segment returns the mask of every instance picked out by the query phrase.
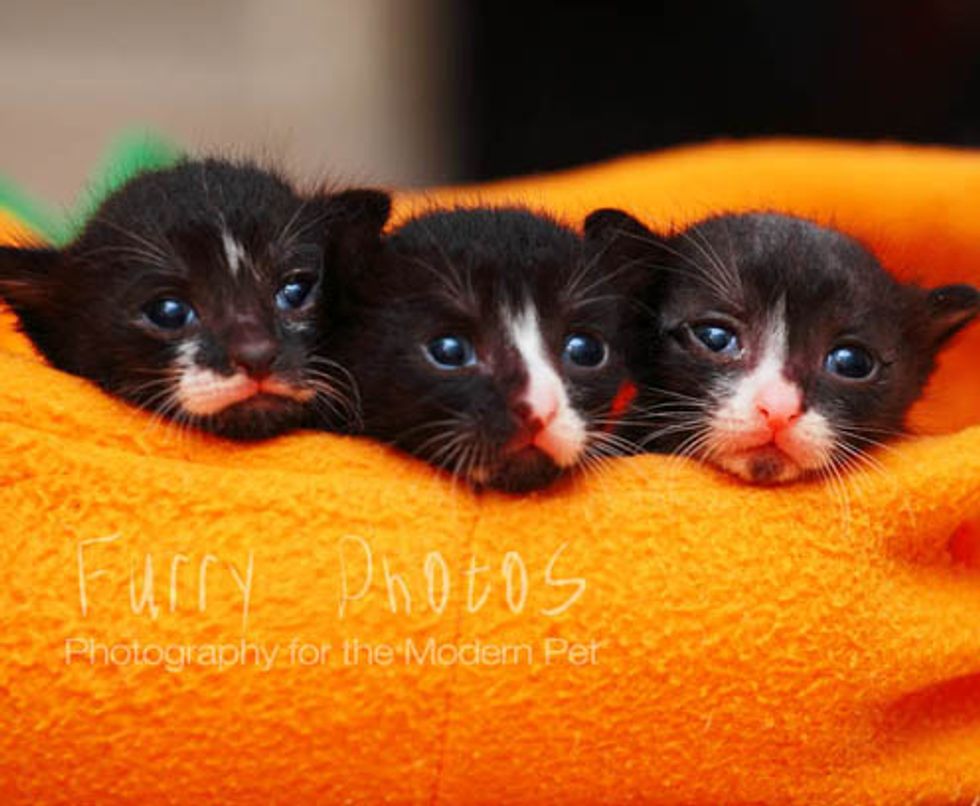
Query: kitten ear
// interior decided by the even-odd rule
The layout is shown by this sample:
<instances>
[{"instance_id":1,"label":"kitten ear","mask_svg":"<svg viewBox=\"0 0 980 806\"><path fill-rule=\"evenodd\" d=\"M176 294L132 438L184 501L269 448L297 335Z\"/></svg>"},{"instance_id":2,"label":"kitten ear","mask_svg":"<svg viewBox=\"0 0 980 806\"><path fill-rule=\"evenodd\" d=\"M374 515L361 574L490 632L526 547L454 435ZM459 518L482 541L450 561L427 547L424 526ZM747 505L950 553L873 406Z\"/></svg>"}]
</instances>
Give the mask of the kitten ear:
<instances>
[{"instance_id":1,"label":"kitten ear","mask_svg":"<svg viewBox=\"0 0 980 806\"><path fill-rule=\"evenodd\" d=\"M631 215L619 209L603 208L590 213L586 218L583 226L586 250L599 264L608 266L608 276L631 292L651 282L653 266L663 262L661 244L664 239L656 234Z\"/></svg>"},{"instance_id":2,"label":"kitten ear","mask_svg":"<svg viewBox=\"0 0 980 806\"><path fill-rule=\"evenodd\" d=\"M385 192L373 189L351 189L331 196L326 200L329 210L328 232L333 233L331 249L340 274L356 275L380 248L382 231L389 218L391 207L391 197Z\"/></svg>"},{"instance_id":3,"label":"kitten ear","mask_svg":"<svg viewBox=\"0 0 980 806\"><path fill-rule=\"evenodd\" d=\"M367 230L379 233L386 224L391 212L391 196L387 193L373 188L347 190L334 195L330 199L331 207L340 212L343 219L352 224L358 224Z\"/></svg>"},{"instance_id":4,"label":"kitten ear","mask_svg":"<svg viewBox=\"0 0 980 806\"><path fill-rule=\"evenodd\" d=\"M931 290L926 294L927 317L927 329L935 348L940 347L980 314L980 289L965 284L943 286Z\"/></svg>"},{"instance_id":5,"label":"kitten ear","mask_svg":"<svg viewBox=\"0 0 980 806\"><path fill-rule=\"evenodd\" d=\"M586 218L583 226L586 241L595 244L609 244L621 239L632 240L640 244L647 242L656 237L653 232L646 227L638 220L624 211L613 208L604 208L593 211Z\"/></svg>"},{"instance_id":6,"label":"kitten ear","mask_svg":"<svg viewBox=\"0 0 980 806\"><path fill-rule=\"evenodd\" d=\"M22 317L26 314L36 313L48 307L51 298L52 284L51 276L61 260L61 253L55 249L0 246L0 298Z\"/></svg>"}]
</instances>

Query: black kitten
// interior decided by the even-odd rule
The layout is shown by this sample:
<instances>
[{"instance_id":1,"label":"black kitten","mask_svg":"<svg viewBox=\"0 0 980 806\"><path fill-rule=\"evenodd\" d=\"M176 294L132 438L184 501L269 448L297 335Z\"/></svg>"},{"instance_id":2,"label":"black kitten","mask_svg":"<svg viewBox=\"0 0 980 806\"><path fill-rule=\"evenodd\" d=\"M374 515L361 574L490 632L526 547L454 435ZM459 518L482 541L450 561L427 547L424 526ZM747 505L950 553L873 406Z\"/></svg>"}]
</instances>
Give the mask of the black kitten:
<instances>
[{"instance_id":1,"label":"black kitten","mask_svg":"<svg viewBox=\"0 0 980 806\"><path fill-rule=\"evenodd\" d=\"M377 247L390 202L385 193L363 190L300 196L283 178L250 164L207 159L137 176L105 201L77 239L63 249L0 248L0 293L19 317L23 330L56 368L91 379L107 391L141 407L229 438L263 438L307 423L315 409L350 407L351 389L320 344L324 323L317 318L330 315L337 266Z\"/></svg>"},{"instance_id":2,"label":"black kitten","mask_svg":"<svg viewBox=\"0 0 980 806\"><path fill-rule=\"evenodd\" d=\"M628 407L632 388L622 354L632 313L631 296L641 281L641 271L598 272L588 246L572 231L549 219L520 209L474 209L432 213L408 222L387 239L386 248L372 268L352 284L356 295L349 317L348 337L339 354L356 377L361 393L366 431L473 483L511 491L531 490L548 484L563 471L630 447L613 433L616 421Z\"/></svg>"},{"instance_id":3,"label":"black kitten","mask_svg":"<svg viewBox=\"0 0 980 806\"><path fill-rule=\"evenodd\" d=\"M942 346L980 312L980 293L972 286L954 285L928 291L893 279L869 251L844 234L797 218L773 214L726 215L710 218L670 237L659 237L622 212L607 209L591 215L586 231L612 241L606 259L621 263L644 259L659 268L649 297L658 315L644 334L636 370L642 379L642 405L650 422L645 439L656 450L691 454L755 483L785 482L808 475L827 475L864 457L867 450L904 432L906 413L922 391Z\"/></svg>"}]
</instances>

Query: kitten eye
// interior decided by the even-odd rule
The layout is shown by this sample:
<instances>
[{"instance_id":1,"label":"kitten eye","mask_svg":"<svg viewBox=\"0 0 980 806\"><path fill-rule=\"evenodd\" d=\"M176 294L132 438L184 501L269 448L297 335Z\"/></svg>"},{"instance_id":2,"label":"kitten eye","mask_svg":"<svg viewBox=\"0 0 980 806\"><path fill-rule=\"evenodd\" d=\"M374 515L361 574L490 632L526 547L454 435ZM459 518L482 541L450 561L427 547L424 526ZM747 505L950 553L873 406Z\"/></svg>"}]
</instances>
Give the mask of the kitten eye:
<instances>
[{"instance_id":1,"label":"kitten eye","mask_svg":"<svg viewBox=\"0 0 980 806\"><path fill-rule=\"evenodd\" d=\"M861 347L852 345L836 347L827 354L825 361L825 369L832 374L845 378L855 380L866 379L873 374L877 366L875 359L869 352Z\"/></svg>"},{"instance_id":2,"label":"kitten eye","mask_svg":"<svg viewBox=\"0 0 980 806\"><path fill-rule=\"evenodd\" d=\"M428 358L438 367L442 369L458 369L476 364L476 352L471 342L464 337L450 336L443 336L433 340L426 345L425 350Z\"/></svg>"},{"instance_id":3,"label":"kitten eye","mask_svg":"<svg viewBox=\"0 0 980 806\"><path fill-rule=\"evenodd\" d=\"M314 279L310 277L299 276L291 278L281 285L276 294L275 299L277 307L281 310L294 310L303 306L308 300L315 283Z\"/></svg>"},{"instance_id":4,"label":"kitten eye","mask_svg":"<svg viewBox=\"0 0 980 806\"><path fill-rule=\"evenodd\" d=\"M562 355L564 361L575 366L585 368L596 368L602 365L607 357L607 347L604 341L595 335L584 333L573 333L566 338Z\"/></svg>"},{"instance_id":5,"label":"kitten eye","mask_svg":"<svg viewBox=\"0 0 980 806\"><path fill-rule=\"evenodd\" d=\"M705 347L712 352L725 355L737 355L741 350L741 345L737 334L731 329L715 324L704 324L692 326L691 331L695 338Z\"/></svg>"},{"instance_id":6,"label":"kitten eye","mask_svg":"<svg viewBox=\"0 0 980 806\"><path fill-rule=\"evenodd\" d=\"M151 323L164 330L178 330L188 326L197 319L196 313L190 305L177 298L168 297L155 300L147 304L143 310L144 314Z\"/></svg>"}]
</instances>

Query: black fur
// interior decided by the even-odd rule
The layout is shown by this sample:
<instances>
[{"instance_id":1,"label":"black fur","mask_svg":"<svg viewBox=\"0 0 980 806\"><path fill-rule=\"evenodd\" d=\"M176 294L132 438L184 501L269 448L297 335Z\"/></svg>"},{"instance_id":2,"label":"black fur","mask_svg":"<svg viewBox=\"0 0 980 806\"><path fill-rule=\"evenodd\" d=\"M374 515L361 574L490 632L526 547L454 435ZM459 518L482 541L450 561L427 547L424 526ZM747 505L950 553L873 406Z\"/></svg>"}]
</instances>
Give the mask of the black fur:
<instances>
[{"instance_id":1,"label":"black fur","mask_svg":"<svg viewBox=\"0 0 980 806\"><path fill-rule=\"evenodd\" d=\"M632 360L642 383L641 405L652 417L645 429L649 446L658 451L675 451L691 440L699 425L690 416L701 400L710 413L718 381L752 369L752 345L759 343L767 314L781 298L785 298L789 337L788 379L802 388L804 409L816 405L832 424L840 441L841 461L848 450L861 452L904 431L907 411L921 393L943 345L980 312L980 291L968 285L948 286L930 291L895 280L861 244L844 234L798 218L775 214L720 215L668 237L656 234L625 213L605 209L590 216L586 231L611 243L605 258L608 267L636 261L646 262L656 271L646 301L656 313L642 330ZM746 362L722 362L692 346L691 324L718 319L732 324L749 347ZM845 380L823 369L828 350L841 343L856 343L868 348L880 363L879 372L865 380Z\"/></svg>"},{"instance_id":2,"label":"black fur","mask_svg":"<svg viewBox=\"0 0 980 806\"><path fill-rule=\"evenodd\" d=\"M528 300L535 304L550 361L563 381L573 407L594 431L603 429L612 399L628 376L622 354L633 311L630 299L641 282L640 271L607 276L595 271L594 250L573 231L545 217L519 209L476 209L435 212L412 220L391 235L379 259L351 285L356 293L347 316L346 336L337 336L340 358L356 377L361 394L366 433L395 445L472 482L515 492L545 486L561 473L546 454L536 450L512 452L507 449L523 436L517 399L529 382L525 367L506 335L501 310L518 309ZM473 341L481 358L478 366L452 372L441 371L428 360L423 349L433 338L458 333ZM567 334L580 331L598 334L609 343L607 364L594 369L569 366L560 359ZM610 441L592 437L588 456L611 452Z\"/></svg>"},{"instance_id":3,"label":"black fur","mask_svg":"<svg viewBox=\"0 0 980 806\"><path fill-rule=\"evenodd\" d=\"M93 380L106 391L142 407L230 438L259 439L305 423L345 382L313 355L326 352L321 340L337 291L337 265L356 262L380 242L380 232L388 213L389 197L377 191L318 192L301 196L283 177L249 163L209 159L185 161L172 168L145 173L131 180L102 204L77 239L61 250L0 248L0 293L18 315L23 330L56 368ZM205 416L192 415L175 403L173 394L178 346L191 340L198 347L192 363L226 377L243 368L250 377L273 377L298 388L317 392L309 403L265 393ZM145 307L156 299L179 297L194 309L198 320L179 330L161 330L148 319ZM291 278L312 284L308 302L293 310L280 310L274 302L278 290ZM223 239L227 234L242 246L245 257L237 274L231 273Z\"/></svg>"}]
</instances>

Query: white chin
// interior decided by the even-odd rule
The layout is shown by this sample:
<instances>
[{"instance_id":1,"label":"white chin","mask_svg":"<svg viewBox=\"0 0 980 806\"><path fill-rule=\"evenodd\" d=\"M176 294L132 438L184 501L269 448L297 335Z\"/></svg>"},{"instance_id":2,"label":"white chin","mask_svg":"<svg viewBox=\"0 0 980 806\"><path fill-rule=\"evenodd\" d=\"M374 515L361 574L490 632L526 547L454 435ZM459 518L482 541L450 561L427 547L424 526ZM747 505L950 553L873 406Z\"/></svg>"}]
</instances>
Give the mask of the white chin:
<instances>
[{"instance_id":1,"label":"white chin","mask_svg":"<svg viewBox=\"0 0 980 806\"><path fill-rule=\"evenodd\" d=\"M194 394L182 394L179 399L184 410L193 415L200 416L208 416L216 414L232 406L250 399L256 395L252 389L230 389L210 391Z\"/></svg>"},{"instance_id":2,"label":"white chin","mask_svg":"<svg viewBox=\"0 0 980 806\"><path fill-rule=\"evenodd\" d=\"M728 418L753 426L735 430L729 426L716 428L708 452L709 460L722 469L754 484L776 484L792 482L816 473L830 464L833 456L834 434L827 417L811 409L802 415L792 427L776 435L772 442L765 433L760 434L755 431L759 424L746 418Z\"/></svg>"},{"instance_id":3,"label":"white chin","mask_svg":"<svg viewBox=\"0 0 980 806\"><path fill-rule=\"evenodd\" d=\"M744 480L754 484L781 484L796 481L805 475L808 470L796 462L787 454L774 446L768 446L731 454L714 457L714 463L722 469Z\"/></svg>"},{"instance_id":4,"label":"white chin","mask_svg":"<svg viewBox=\"0 0 980 806\"><path fill-rule=\"evenodd\" d=\"M584 435L579 433L577 429L570 426L562 429L550 428L538 435L534 442L535 447L545 453L558 467L566 469L577 464L584 447Z\"/></svg>"}]
</instances>

